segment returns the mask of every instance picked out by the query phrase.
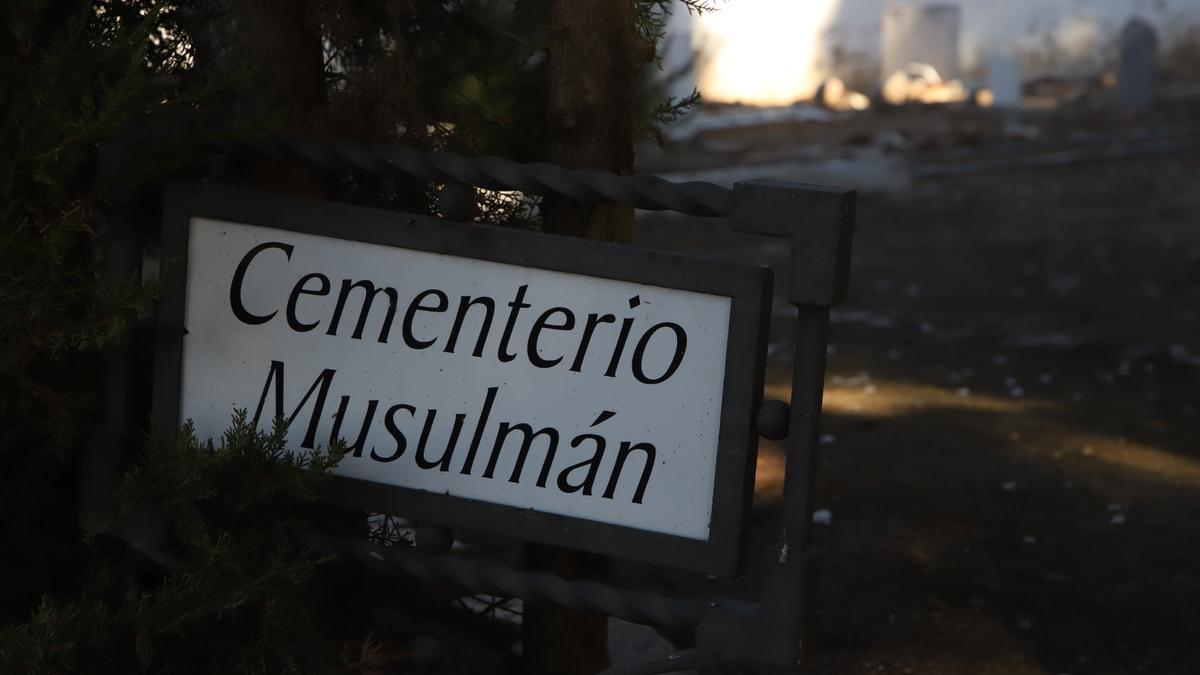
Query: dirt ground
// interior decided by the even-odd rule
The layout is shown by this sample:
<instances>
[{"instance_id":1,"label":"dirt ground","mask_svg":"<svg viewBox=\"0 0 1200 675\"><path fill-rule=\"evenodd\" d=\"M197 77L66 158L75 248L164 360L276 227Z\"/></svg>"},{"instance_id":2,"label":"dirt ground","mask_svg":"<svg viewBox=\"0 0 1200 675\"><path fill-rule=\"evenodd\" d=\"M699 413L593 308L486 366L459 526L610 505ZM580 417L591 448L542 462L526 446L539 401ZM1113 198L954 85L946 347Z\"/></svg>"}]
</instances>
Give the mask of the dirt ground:
<instances>
[{"instance_id":1,"label":"dirt ground","mask_svg":"<svg viewBox=\"0 0 1200 675\"><path fill-rule=\"evenodd\" d=\"M830 511L830 524L818 527L823 562L809 665L814 673L1024 674L1200 673L1200 154L1178 154L1044 170L926 181L905 199L865 196L860 200L850 301L833 314L816 508ZM772 264L781 263L782 242L726 234L720 221L649 216L639 219L641 243L716 252ZM769 443L760 449L755 515L760 550L780 494L780 450ZM788 307L779 305L773 332L767 396L787 399Z\"/></svg>"}]
</instances>

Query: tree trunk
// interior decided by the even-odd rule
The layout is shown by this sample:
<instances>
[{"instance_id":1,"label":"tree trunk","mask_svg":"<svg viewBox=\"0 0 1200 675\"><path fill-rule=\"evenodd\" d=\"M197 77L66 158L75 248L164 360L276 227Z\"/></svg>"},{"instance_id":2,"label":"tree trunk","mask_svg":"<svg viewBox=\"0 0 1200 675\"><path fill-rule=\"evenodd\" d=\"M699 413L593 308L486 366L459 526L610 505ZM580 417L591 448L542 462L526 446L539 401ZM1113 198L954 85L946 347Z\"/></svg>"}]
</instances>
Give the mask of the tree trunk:
<instances>
[{"instance_id":1,"label":"tree trunk","mask_svg":"<svg viewBox=\"0 0 1200 675\"><path fill-rule=\"evenodd\" d=\"M552 0L551 37L548 65L547 161L574 168L591 167L627 174L633 169L633 85L635 77L651 52L635 31L633 0ZM543 210L545 231L617 242L630 242L632 238L632 209L614 205L580 205L561 199L546 198Z\"/></svg>"},{"instance_id":2,"label":"tree trunk","mask_svg":"<svg viewBox=\"0 0 1200 675\"><path fill-rule=\"evenodd\" d=\"M635 32L633 0L551 0L551 37L548 66L547 161L573 168L594 167L625 174L633 171L633 83L638 70L646 61L647 49ZM523 671L528 675L593 674L607 667L607 616L595 613L583 613L553 606L527 603L523 619ZM563 198L546 198L543 205L543 225L546 232L624 243L632 241L633 209L616 205L582 205ZM611 562L607 557L533 544L526 548L527 566L571 579L602 579L610 574Z\"/></svg>"},{"instance_id":3,"label":"tree trunk","mask_svg":"<svg viewBox=\"0 0 1200 675\"><path fill-rule=\"evenodd\" d=\"M190 32L194 39L196 65L200 71L234 86L237 95L231 110L236 124L253 128L266 127L275 131L299 133L306 131L311 116L324 104L324 61L318 21L312 3L305 0L198 0L194 14L199 18ZM250 184L263 189L319 196L323 191L318 171L273 159L256 162L250 177Z\"/></svg>"}]
</instances>

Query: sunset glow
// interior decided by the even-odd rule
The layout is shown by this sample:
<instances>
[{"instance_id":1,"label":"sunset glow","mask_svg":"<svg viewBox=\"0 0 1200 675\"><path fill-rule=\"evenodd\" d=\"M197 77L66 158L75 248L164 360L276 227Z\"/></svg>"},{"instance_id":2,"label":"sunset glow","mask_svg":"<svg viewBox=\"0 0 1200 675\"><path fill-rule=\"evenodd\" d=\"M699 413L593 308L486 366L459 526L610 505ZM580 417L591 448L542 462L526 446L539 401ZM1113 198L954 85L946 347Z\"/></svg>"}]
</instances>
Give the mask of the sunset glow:
<instances>
[{"instance_id":1,"label":"sunset glow","mask_svg":"<svg viewBox=\"0 0 1200 675\"><path fill-rule=\"evenodd\" d=\"M700 55L697 61L697 86L704 99L715 102L738 102L756 105L786 105L812 96L820 82L817 65L822 33L841 0L739 0L720 4L719 9L696 18L692 44Z\"/></svg>"}]
</instances>

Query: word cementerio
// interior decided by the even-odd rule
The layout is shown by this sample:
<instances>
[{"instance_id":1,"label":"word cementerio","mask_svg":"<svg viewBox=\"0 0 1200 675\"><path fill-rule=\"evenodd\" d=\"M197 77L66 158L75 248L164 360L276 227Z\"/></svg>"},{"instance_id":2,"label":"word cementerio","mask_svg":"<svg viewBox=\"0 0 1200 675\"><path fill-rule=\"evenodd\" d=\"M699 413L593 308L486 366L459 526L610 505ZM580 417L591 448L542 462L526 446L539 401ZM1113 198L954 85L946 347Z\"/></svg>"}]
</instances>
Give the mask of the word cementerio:
<instances>
[{"instance_id":1,"label":"word cementerio","mask_svg":"<svg viewBox=\"0 0 1200 675\"><path fill-rule=\"evenodd\" d=\"M272 250L280 251L290 262L295 245L279 242L265 242L251 248L241 259L234 274L230 291L230 307L237 320L252 326L275 321L281 310L288 327L299 334L323 328L327 336L344 334L348 320L347 306L353 296L359 300L357 316L348 338L362 340L372 309L381 294L388 301L378 335L367 336L385 344L393 339L393 328L399 318L399 336L407 347L416 351L434 348L451 354L468 349L473 357L484 358L490 344L495 343L495 357L501 362L510 362L522 356L533 366L544 369L565 366L572 372L583 372L589 352L600 350L607 356L604 377L615 377L624 369L624 355L632 343L632 352L627 362L630 373L642 384L659 384L669 379L681 366L687 347L687 333L679 323L663 321L642 329L634 317L618 317L612 313L589 313L580 317L570 307L552 306L536 314L523 345L512 345L518 323L533 306L525 301L528 285L518 286L509 302L499 304L508 308L498 342L492 339L493 322L503 313L494 297L462 295L453 301L444 291L431 287L408 298L401 313L401 294L396 288L364 279L339 279L336 292L333 280L318 271L298 276L286 298L279 298L275 310L262 314L253 313L244 305L243 290L246 274L258 256ZM544 354L538 342L546 332L573 333L573 349L556 354ZM314 318L300 306L306 296L335 296L336 300L331 316ZM445 314L444 331L418 335L414 323L419 316ZM648 346L655 340L669 340L669 363L646 364ZM463 335L469 316L479 328L474 336ZM639 296L628 298L630 309L640 305Z\"/></svg>"}]
</instances>

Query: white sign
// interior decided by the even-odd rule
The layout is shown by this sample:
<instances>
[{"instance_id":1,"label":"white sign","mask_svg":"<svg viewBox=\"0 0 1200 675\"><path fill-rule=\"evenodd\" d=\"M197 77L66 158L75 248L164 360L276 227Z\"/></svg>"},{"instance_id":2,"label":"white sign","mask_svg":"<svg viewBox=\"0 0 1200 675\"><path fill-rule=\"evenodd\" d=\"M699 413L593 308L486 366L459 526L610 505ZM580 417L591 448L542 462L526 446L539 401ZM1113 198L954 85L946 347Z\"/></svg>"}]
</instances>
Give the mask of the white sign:
<instances>
[{"instance_id":1,"label":"white sign","mask_svg":"<svg viewBox=\"0 0 1200 675\"><path fill-rule=\"evenodd\" d=\"M179 417L193 420L200 438L219 438L235 408L246 408L265 430L277 415L289 420L288 443L299 452L343 438L351 450L334 473L353 478L701 540L709 538L731 309L730 297L544 270L203 218L190 219Z\"/></svg>"}]
</instances>

